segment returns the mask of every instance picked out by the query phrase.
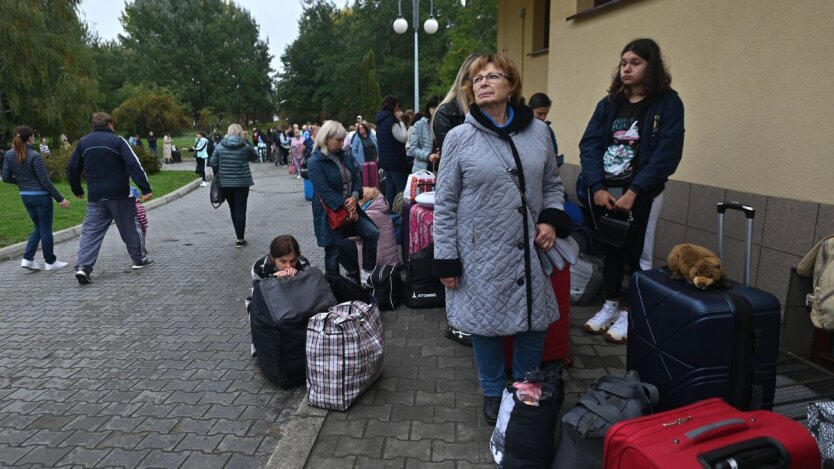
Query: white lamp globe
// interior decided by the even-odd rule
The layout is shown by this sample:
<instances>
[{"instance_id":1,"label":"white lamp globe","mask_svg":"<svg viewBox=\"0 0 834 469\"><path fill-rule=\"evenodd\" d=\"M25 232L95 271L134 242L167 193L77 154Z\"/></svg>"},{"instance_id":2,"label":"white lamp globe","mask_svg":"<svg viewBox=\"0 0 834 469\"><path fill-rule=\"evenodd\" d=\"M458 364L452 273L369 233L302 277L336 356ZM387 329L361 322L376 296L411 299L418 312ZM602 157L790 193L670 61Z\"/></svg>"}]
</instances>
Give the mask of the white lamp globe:
<instances>
[{"instance_id":1,"label":"white lamp globe","mask_svg":"<svg viewBox=\"0 0 834 469\"><path fill-rule=\"evenodd\" d=\"M399 17L394 21L393 26L394 31L398 34L402 34L406 32L408 28L408 24L406 20L401 17Z\"/></svg>"},{"instance_id":2,"label":"white lamp globe","mask_svg":"<svg viewBox=\"0 0 834 469\"><path fill-rule=\"evenodd\" d=\"M437 32L439 26L437 21L434 17L430 17L424 24L424 31L428 34L433 34Z\"/></svg>"}]
</instances>

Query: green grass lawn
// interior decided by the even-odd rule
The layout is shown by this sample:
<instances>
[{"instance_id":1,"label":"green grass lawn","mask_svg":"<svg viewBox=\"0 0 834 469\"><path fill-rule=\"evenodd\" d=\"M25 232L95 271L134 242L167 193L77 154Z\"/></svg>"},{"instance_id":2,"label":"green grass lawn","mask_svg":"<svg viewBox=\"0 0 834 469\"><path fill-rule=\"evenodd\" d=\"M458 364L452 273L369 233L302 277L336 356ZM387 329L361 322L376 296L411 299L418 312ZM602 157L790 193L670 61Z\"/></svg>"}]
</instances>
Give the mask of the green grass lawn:
<instances>
[{"instance_id":1,"label":"green grass lawn","mask_svg":"<svg viewBox=\"0 0 834 469\"><path fill-rule=\"evenodd\" d=\"M33 229L33 224L21 201L16 185L0 183L0 248L26 240ZM62 209L56 203L54 207L54 214L53 233L82 223L86 210L87 199L79 200L74 197L67 182L60 182L55 184L63 196L69 200L71 204L70 209ZM175 190L194 180L196 175L191 172L179 171L163 171L159 173L149 175L154 197L159 197Z\"/></svg>"}]
</instances>

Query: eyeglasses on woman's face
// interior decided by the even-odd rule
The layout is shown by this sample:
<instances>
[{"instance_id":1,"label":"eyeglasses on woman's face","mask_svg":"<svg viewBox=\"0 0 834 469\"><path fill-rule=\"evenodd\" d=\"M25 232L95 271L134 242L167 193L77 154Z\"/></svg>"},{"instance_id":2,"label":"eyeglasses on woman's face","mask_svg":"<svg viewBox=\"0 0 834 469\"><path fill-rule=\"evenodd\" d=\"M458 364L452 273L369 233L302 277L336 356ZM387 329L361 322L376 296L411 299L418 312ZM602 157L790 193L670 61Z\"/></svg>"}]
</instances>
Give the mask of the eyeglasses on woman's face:
<instances>
[{"instance_id":1,"label":"eyeglasses on woman's face","mask_svg":"<svg viewBox=\"0 0 834 469\"><path fill-rule=\"evenodd\" d=\"M492 72L484 75L477 75L471 78L471 82L473 86L477 86L484 83L494 83L498 81L503 77L507 77L507 75L500 73L496 72Z\"/></svg>"}]
</instances>

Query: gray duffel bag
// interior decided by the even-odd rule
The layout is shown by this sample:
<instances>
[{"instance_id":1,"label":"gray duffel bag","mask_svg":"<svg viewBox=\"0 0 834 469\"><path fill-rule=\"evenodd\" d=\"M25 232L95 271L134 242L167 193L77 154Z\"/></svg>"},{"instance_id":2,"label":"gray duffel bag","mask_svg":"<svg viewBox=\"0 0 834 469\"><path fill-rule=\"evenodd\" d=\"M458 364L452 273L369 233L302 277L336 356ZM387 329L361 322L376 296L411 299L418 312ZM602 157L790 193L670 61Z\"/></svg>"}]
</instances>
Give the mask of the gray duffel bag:
<instances>
[{"instance_id":1,"label":"gray duffel bag","mask_svg":"<svg viewBox=\"0 0 834 469\"><path fill-rule=\"evenodd\" d=\"M637 372L630 371L622 374L603 376L592 383L589 390L572 409L564 414L562 420L561 437L552 469L603 469L603 443L605 435L612 425L620 421L646 415L658 401L659 396L657 388L653 385L640 381Z\"/></svg>"}]
</instances>

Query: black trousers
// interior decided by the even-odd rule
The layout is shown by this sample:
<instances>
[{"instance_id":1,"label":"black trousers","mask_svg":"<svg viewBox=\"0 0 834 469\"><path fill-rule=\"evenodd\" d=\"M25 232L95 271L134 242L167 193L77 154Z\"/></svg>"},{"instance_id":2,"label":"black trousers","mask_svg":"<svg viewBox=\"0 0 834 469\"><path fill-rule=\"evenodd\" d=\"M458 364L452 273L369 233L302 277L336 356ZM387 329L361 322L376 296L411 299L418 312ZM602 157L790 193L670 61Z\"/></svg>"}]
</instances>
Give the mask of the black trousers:
<instances>
[{"instance_id":1,"label":"black trousers","mask_svg":"<svg viewBox=\"0 0 834 469\"><path fill-rule=\"evenodd\" d=\"M235 187L231 188L222 188L222 191L230 210L231 217L237 239L241 240L245 239L246 219L246 215L249 191L249 187Z\"/></svg>"},{"instance_id":2,"label":"black trousers","mask_svg":"<svg viewBox=\"0 0 834 469\"><path fill-rule=\"evenodd\" d=\"M206 159L204 158L196 157L195 155L196 165L196 172L201 176L202 180L202 181L206 181L206 170L205 172L206 164Z\"/></svg>"},{"instance_id":3,"label":"black trousers","mask_svg":"<svg viewBox=\"0 0 834 469\"><path fill-rule=\"evenodd\" d=\"M628 300L626 293L622 290L623 277L627 265L631 273L641 270L639 261L643 250L649 215L655 195L643 194L636 196L631 212L632 221L625 245L621 248L601 243L603 254L603 266L604 296L606 300L617 301L622 305L627 304ZM589 193L586 203L592 208L594 227L601 216L608 212L603 208L593 204L593 195ZM608 215L624 220L628 218L628 214L617 212Z\"/></svg>"}]
</instances>

